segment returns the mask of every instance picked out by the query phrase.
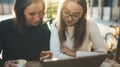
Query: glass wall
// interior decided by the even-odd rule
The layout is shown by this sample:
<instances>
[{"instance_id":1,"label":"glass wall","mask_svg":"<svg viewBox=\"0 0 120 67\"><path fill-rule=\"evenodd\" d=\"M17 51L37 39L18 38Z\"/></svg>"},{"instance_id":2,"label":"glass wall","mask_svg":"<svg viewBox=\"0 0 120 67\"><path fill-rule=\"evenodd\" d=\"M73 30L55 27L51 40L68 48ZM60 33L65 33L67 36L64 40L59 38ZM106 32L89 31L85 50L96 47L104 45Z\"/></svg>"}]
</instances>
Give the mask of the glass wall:
<instances>
[{"instance_id":1,"label":"glass wall","mask_svg":"<svg viewBox=\"0 0 120 67\"><path fill-rule=\"evenodd\" d=\"M9 14L13 13L12 12L12 9L14 1L15 0L0 0L0 15Z\"/></svg>"}]
</instances>

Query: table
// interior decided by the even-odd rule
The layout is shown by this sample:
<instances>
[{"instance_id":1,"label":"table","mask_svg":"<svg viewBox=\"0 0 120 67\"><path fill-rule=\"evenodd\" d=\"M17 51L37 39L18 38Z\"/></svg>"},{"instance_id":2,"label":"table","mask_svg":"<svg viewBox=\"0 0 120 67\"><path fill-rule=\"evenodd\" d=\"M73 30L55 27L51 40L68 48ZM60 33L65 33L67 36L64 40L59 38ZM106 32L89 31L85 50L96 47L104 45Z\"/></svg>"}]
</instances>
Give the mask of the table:
<instances>
[{"instance_id":1,"label":"table","mask_svg":"<svg viewBox=\"0 0 120 67\"><path fill-rule=\"evenodd\" d=\"M120 63L119 65L117 62L110 60L105 60L101 65L100 67L120 67ZM26 65L26 67L42 67L41 63L38 61L28 61Z\"/></svg>"},{"instance_id":2,"label":"table","mask_svg":"<svg viewBox=\"0 0 120 67\"><path fill-rule=\"evenodd\" d=\"M41 63L39 62L41 61L28 61L26 65L26 67L42 67Z\"/></svg>"},{"instance_id":3,"label":"table","mask_svg":"<svg viewBox=\"0 0 120 67\"><path fill-rule=\"evenodd\" d=\"M120 64L115 61L111 60L105 60L101 65L100 67L120 67Z\"/></svg>"}]
</instances>

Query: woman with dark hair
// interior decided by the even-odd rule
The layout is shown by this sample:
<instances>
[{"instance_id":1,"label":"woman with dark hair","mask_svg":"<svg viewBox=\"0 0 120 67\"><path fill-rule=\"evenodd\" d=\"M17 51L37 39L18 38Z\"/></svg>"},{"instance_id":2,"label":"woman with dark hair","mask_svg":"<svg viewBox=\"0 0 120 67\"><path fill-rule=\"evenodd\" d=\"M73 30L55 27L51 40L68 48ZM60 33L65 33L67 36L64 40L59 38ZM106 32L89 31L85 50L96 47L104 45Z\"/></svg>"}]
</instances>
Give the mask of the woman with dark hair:
<instances>
[{"instance_id":1,"label":"woman with dark hair","mask_svg":"<svg viewBox=\"0 0 120 67\"><path fill-rule=\"evenodd\" d=\"M92 21L90 21L86 19L87 17L87 7L86 0L65 0L61 6L60 12L59 15L60 15L58 19L58 22L54 24L53 24L51 33L50 48L50 49L53 53L53 57L56 57L61 59L66 58L77 57L93 55L104 54L106 54L106 49L105 44L103 40L99 30L97 24ZM90 50L90 44L94 45L93 46L94 50L92 53Z\"/></svg>"},{"instance_id":2,"label":"woman with dark hair","mask_svg":"<svg viewBox=\"0 0 120 67\"><path fill-rule=\"evenodd\" d=\"M39 58L41 51L45 50L49 50L50 31L47 24L43 22L44 15L46 10L46 8L44 0L17 0L15 1L14 10L15 14L15 18L8 19L1 22L0 23L0 51L3 50L2 57L2 59L0 61L0 66L5 67L15 67L16 65L11 62L12 60L23 59L27 60L28 61L39 61ZM49 54L49 51L48 52Z\"/></svg>"}]
</instances>

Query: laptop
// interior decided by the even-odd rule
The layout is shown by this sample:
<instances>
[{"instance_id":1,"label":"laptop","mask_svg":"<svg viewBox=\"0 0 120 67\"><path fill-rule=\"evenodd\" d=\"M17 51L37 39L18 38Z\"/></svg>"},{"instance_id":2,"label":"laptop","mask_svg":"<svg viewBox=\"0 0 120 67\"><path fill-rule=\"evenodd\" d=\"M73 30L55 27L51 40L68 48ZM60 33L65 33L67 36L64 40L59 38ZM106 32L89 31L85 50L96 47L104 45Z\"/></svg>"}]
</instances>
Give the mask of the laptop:
<instances>
[{"instance_id":1,"label":"laptop","mask_svg":"<svg viewBox=\"0 0 120 67\"><path fill-rule=\"evenodd\" d=\"M107 55L106 54L102 55L104 54L100 55L88 56L82 57L72 58L68 59L56 60L51 60L47 61L42 64L42 67L100 67L100 66L105 59L106 59Z\"/></svg>"}]
</instances>

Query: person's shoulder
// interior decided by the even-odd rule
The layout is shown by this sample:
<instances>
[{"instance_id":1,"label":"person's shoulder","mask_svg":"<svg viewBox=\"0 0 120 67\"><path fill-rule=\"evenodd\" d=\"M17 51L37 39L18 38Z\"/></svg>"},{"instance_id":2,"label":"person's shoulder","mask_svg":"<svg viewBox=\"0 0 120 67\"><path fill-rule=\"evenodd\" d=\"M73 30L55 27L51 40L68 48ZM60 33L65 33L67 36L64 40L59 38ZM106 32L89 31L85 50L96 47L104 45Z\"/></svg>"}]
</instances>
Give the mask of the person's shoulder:
<instances>
[{"instance_id":1,"label":"person's shoulder","mask_svg":"<svg viewBox=\"0 0 120 67\"><path fill-rule=\"evenodd\" d=\"M4 30L9 30L10 26L12 25L13 19L8 19L0 21L0 31L2 30L6 31Z\"/></svg>"},{"instance_id":2,"label":"person's shoulder","mask_svg":"<svg viewBox=\"0 0 120 67\"><path fill-rule=\"evenodd\" d=\"M44 27L48 26L47 23L48 22L44 22L43 21L42 26L46 26Z\"/></svg>"},{"instance_id":3,"label":"person's shoulder","mask_svg":"<svg viewBox=\"0 0 120 67\"><path fill-rule=\"evenodd\" d=\"M94 19L91 19L87 20L87 30L89 33L94 32L97 30L98 30L98 26L96 21Z\"/></svg>"},{"instance_id":4,"label":"person's shoulder","mask_svg":"<svg viewBox=\"0 0 120 67\"><path fill-rule=\"evenodd\" d=\"M46 21L45 23L42 23L42 29L46 31L50 31L49 25Z\"/></svg>"},{"instance_id":5,"label":"person's shoulder","mask_svg":"<svg viewBox=\"0 0 120 67\"><path fill-rule=\"evenodd\" d=\"M88 24L96 24L96 21L93 19L89 19L87 20Z\"/></svg>"},{"instance_id":6,"label":"person's shoulder","mask_svg":"<svg viewBox=\"0 0 120 67\"><path fill-rule=\"evenodd\" d=\"M88 21L87 19L87 23L88 27L96 27L97 26L97 22L93 19L89 19Z\"/></svg>"},{"instance_id":7,"label":"person's shoulder","mask_svg":"<svg viewBox=\"0 0 120 67\"><path fill-rule=\"evenodd\" d=\"M11 19L7 19L0 21L0 25L4 26L5 25L12 24L10 23L14 22L13 18L9 18Z\"/></svg>"},{"instance_id":8,"label":"person's shoulder","mask_svg":"<svg viewBox=\"0 0 120 67\"><path fill-rule=\"evenodd\" d=\"M6 27L7 27L11 25L14 21L13 18L9 18L11 19L8 19L0 21L0 27L3 27L1 28Z\"/></svg>"}]
</instances>

